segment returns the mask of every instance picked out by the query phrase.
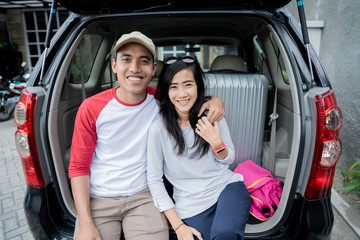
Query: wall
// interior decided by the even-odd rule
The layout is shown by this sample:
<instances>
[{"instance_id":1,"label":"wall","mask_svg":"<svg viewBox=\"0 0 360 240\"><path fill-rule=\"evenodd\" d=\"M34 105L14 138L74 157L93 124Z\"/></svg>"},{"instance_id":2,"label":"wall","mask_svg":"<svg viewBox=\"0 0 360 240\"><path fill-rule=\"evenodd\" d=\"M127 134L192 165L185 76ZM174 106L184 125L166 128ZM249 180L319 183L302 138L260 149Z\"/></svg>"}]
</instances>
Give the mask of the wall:
<instances>
[{"instance_id":1,"label":"wall","mask_svg":"<svg viewBox=\"0 0 360 240\"><path fill-rule=\"evenodd\" d=\"M7 10L7 21L9 36L9 40L17 43L19 47L17 51L22 52L22 59L27 59L26 56L26 52L24 36L21 13L19 9L11 9Z\"/></svg>"},{"instance_id":2,"label":"wall","mask_svg":"<svg viewBox=\"0 0 360 240\"><path fill-rule=\"evenodd\" d=\"M320 20L324 21L324 27L322 28L321 43L319 51L319 55L325 69L331 82L337 98L338 103L343 113L343 125L341 129L340 136L343 146L343 151L337 167L346 170L354 163L356 158L360 158L360 120L359 122L360 114L360 1L356 0L351 1L329 0L304 0L305 13L307 20ZM297 3L293 1L286 6L298 20Z\"/></svg>"}]
</instances>

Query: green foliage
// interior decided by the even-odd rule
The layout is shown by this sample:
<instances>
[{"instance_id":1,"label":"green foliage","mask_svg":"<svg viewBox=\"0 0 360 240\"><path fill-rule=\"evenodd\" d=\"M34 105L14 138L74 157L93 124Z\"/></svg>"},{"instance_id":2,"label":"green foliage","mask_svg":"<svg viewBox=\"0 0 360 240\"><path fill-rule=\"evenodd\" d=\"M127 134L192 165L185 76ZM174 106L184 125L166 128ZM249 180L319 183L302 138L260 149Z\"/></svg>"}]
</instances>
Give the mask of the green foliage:
<instances>
[{"instance_id":1,"label":"green foliage","mask_svg":"<svg viewBox=\"0 0 360 240\"><path fill-rule=\"evenodd\" d=\"M10 41L10 45L11 49L15 51L18 50L19 46L18 45L15 41Z\"/></svg>"},{"instance_id":2,"label":"green foliage","mask_svg":"<svg viewBox=\"0 0 360 240\"><path fill-rule=\"evenodd\" d=\"M19 45L14 41L6 42L2 41L1 43L0 41L0 49L5 50L10 50L17 51L19 47Z\"/></svg>"},{"instance_id":3,"label":"green foliage","mask_svg":"<svg viewBox=\"0 0 360 240\"><path fill-rule=\"evenodd\" d=\"M0 49L2 49L6 47L7 47L7 43L5 42L0 42Z\"/></svg>"},{"instance_id":4,"label":"green foliage","mask_svg":"<svg viewBox=\"0 0 360 240\"><path fill-rule=\"evenodd\" d=\"M345 189L351 192L358 193L360 193L360 171L355 169L356 166L360 166L360 159L357 159L356 161L348 170L344 171L339 169L339 171L344 178L344 182L343 189Z\"/></svg>"}]
</instances>

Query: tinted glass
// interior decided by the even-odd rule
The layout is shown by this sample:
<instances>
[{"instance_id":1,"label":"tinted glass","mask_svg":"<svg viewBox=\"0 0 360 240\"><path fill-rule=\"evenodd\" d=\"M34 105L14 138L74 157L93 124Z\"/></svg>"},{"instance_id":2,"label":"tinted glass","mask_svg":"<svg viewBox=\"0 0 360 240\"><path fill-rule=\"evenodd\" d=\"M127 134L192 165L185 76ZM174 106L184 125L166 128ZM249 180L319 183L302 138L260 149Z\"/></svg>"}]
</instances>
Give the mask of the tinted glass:
<instances>
[{"instance_id":1,"label":"tinted glass","mask_svg":"<svg viewBox=\"0 0 360 240\"><path fill-rule=\"evenodd\" d=\"M47 19L45 19L45 12L36 12L36 17L38 30L46 30L47 26Z\"/></svg>"},{"instance_id":2,"label":"tinted glass","mask_svg":"<svg viewBox=\"0 0 360 240\"><path fill-rule=\"evenodd\" d=\"M82 78L86 82L90 76L93 64L95 59L102 40L102 35L88 34L85 35L81 44L77 48L70 64L68 72L70 73L69 76L70 77L69 82L75 84L81 84Z\"/></svg>"},{"instance_id":3,"label":"tinted glass","mask_svg":"<svg viewBox=\"0 0 360 240\"><path fill-rule=\"evenodd\" d=\"M27 30L35 30L35 26L33 14L32 12L26 12L24 13L26 25Z\"/></svg>"},{"instance_id":4,"label":"tinted glass","mask_svg":"<svg viewBox=\"0 0 360 240\"><path fill-rule=\"evenodd\" d=\"M232 45L225 45L221 46L219 45L215 46L209 45L202 45L194 44L196 45L189 46L183 45L169 46L157 47L156 53L158 53L157 58L159 60L163 60L166 58L174 56L179 57L179 56L190 55L196 56L201 66L204 71L208 71L213 61L217 56L222 55L237 55L237 50L236 46Z\"/></svg>"}]
</instances>

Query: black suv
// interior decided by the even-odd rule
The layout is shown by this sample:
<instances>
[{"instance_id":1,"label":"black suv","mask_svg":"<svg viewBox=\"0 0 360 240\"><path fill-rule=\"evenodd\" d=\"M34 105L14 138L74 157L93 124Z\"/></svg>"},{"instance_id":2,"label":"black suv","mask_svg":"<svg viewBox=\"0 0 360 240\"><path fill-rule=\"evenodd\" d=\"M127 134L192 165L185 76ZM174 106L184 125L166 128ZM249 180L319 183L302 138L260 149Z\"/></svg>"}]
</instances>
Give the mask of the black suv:
<instances>
[{"instance_id":1,"label":"black suv","mask_svg":"<svg viewBox=\"0 0 360 240\"><path fill-rule=\"evenodd\" d=\"M331 85L314 50L307 42L304 20L302 19L303 32L295 19L284 6L291 0L244 0L215 2L209 1L152 1L122 2L113 0L103 1L81 1L59 0L62 6L73 12L53 37L33 71L27 87L23 92L15 111L15 120L18 127L16 134L16 145L22 160L25 178L28 185L24 206L30 229L36 239L72 239L73 235L76 212L68 176L68 168L74 121L79 106L85 98L117 86L116 77L111 70L110 62L114 56L113 45L122 34L137 30L150 37L157 47L156 56L159 70L150 85L155 86L164 58L189 54L197 56L205 73L207 94L222 98L225 104L226 116L236 150L236 162L231 166L232 170L240 162L249 159L270 170L284 185L280 203L273 217L259 224L247 224L245 233L246 239L329 239L334 221L330 197L335 168L341 152L341 143L338 137L342 119ZM302 1L297 3L302 14ZM171 239L175 238L170 230Z\"/></svg>"}]
</instances>

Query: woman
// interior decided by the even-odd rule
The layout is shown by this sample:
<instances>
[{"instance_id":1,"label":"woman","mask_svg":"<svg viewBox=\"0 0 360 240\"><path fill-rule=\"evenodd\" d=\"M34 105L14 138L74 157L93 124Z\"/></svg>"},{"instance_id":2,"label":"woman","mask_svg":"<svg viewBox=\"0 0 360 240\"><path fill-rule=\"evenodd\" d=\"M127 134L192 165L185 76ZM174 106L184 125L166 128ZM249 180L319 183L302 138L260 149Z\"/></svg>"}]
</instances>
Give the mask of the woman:
<instances>
[{"instance_id":1,"label":"woman","mask_svg":"<svg viewBox=\"0 0 360 240\"><path fill-rule=\"evenodd\" d=\"M219 121L212 124L204 117L198 118L197 114L201 106L206 100L204 93L203 73L195 57L191 56L165 58L165 66L161 74L158 86L158 93L161 117L154 122L150 128L148 143L148 182L155 204L160 211L164 213L175 231L179 240L184 239L215 239L229 240L234 239L243 239L245 226L249 215L250 203L250 196L243 182L243 175L231 172L228 167L234 160L234 148L225 119ZM162 180L163 174L174 187L173 197L175 204L171 199Z\"/></svg>"}]
</instances>

